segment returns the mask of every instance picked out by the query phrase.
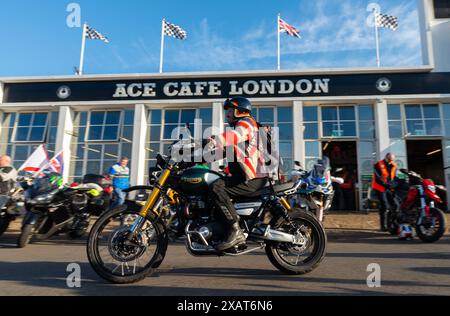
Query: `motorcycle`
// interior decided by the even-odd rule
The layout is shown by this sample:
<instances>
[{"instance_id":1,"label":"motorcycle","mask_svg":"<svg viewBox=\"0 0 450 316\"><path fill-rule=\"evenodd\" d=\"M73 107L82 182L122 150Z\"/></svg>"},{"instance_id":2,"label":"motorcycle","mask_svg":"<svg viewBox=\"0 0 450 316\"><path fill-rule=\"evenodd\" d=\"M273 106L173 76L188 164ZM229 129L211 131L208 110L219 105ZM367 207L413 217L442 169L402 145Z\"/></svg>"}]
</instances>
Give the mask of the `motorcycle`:
<instances>
[{"instance_id":1,"label":"motorcycle","mask_svg":"<svg viewBox=\"0 0 450 316\"><path fill-rule=\"evenodd\" d=\"M2 236L9 226L9 224L22 214L24 205L23 198L23 189L20 185L16 185L9 193L8 195L0 195L0 236Z\"/></svg>"},{"instance_id":2,"label":"motorcycle","mask_svg":"<svg viewBox=\"0 0 450 316\"><path fill-rule=\"evenodd\" d=\"M437 241L442 237L446 229L446 217L442 210L438 209L435 205L444 201L437 195L437 190L446 191L445 187L439 185L435 185L433 181L429 179L423 179L421 175L413 171L402 169L399 171L408 176L409 181L403 180L398 180L392 185L392 190L388 190L390 197L391 204L388 210L388 230L393 235L399 234L399 229L401 224L408 224L415 228L417 235L423 242L430 243Z\"/></svg>"},{"instance_id":3,"label":"motorcycle","mask_svg":"<svg viewBox=\"0 0 450 316\"><path fill-rule=\"evenodd\" d=\"M17 244L19 248L25 247L30 241L33 236L39 240L45 240L62 232L66 232L70 238L79 238L85 233L89 224L90 216L99 214L108 208L108 203L104 200L102 194L109 183L94 183L94 181L83 181L83 183L70 186L62 185L62 181L60 175L50 172L44 172L42 175L34 179L31 185L26 188L25 193L25 205L27 212L23 221L21 232ZM100 180L103 176L97 176ZM84 180L90 180L86 176Z\"/></svg>"},{"instance_id":4,"label":"motorcycle","mask_svg":"<svg viewBox=\"0 0 450 316\"><path fill-rule=\"evenodd\" d=\"M170 156L157 154L157 166L162 172L143 206L130 201L100 216L92 228L88 240L87 251L89 262L98 275L110 282L123 284L137 282L152 274L163 263L168 245L168 230L161 207L168 204L175 210L178 223L177 228L179 234L185 236L185 245L189 253L194 256L239 256L263 249L271 263L282 272L294 275L305 274L315 269L324 258L327 241L325 232L320 222L311 214L296 208L291 208L286 198L298 191L301 181L274 186L272 180L268 179L268 186L248 196L235 198L233 202L240 217L240 225L246 236L246 243L221 252L215 248L226 236L225 228L219 219L212 200L208 195L209 186L224 175L206 168L197 168L194 163L178 161ZM122 218L132 216L133 222L123 222ZM181 145L185 141L179 140L171 146ZM203 144L198 145L190 143L190 145L203 148Z\"/></svg>"},{"instance_id":5,"label":"motorcycle","mask_svg":"<svg viewBox=\"0 0 450 316\"><path fill-rule=\"evenodd\" d=\"M314 214L319 221L323 222L325 219L325 215L329 210L331 208L335 192L333 186L334 183L339 184L345 183L342 178L331 176L330 162L328 157L325 156L321 159L319 159L310 172L303 170L299 162L294 162L298 168L292 171L292 175L301 179L301 184L296 196L294 203L300 206L300 208L304 209ZM341 169L337 169L336 172L342 171Z\"/></svg>"}]
</instances>

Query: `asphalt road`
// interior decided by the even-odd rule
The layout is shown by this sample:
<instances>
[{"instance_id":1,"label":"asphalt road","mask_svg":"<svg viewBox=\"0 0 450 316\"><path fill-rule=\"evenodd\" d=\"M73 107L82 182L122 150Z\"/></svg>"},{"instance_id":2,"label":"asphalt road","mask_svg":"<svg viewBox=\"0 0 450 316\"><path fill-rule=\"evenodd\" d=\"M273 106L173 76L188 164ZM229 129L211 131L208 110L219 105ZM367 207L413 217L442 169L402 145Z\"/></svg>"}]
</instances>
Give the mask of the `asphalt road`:
<instances>
[{"instance_id":1,"label":"asphalt road","mask_svg":"<svg viewBox=\"0 0 450 316\"><path fill-rule=\"evenodd\" d=\"M159 271L152 276L136 284L130 285L117 285L109 284L99 278L91 268L87 260L85 245L85 240L71 241L57 238L49 241L31 244L25 249L15 249L16 234L9 233L0 238L0 295L169 295L173 296L208 295L258 296L291 295L396 295L400 294L421 295L450 295L450 238L448 234L438 242L433 244L425 244L417 240L401 242L389 236L377 232L328 231L329 243L327 257L315 271L303 276L286 276L277 271L270 263L262 251L241 257L201 258L189 256L182 243L170 244L166 258ZM65 279L69 274L66 270L69 263L76 263L81 266L81 288L68 288ZM373 262L381 266L381 288L368 288L366 281L368 275L367 266Z\"/></svg>"}]
</instances>

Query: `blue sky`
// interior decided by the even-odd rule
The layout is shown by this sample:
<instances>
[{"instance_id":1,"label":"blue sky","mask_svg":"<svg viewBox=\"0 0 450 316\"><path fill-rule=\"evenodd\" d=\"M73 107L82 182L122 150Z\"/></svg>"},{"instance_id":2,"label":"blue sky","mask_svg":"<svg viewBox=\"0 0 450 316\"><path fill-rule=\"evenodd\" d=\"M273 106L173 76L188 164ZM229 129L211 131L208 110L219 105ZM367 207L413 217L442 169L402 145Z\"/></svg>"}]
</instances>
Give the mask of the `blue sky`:
<instances>
[{"instance_id":1,"label":"blue sky","mask_svg":"<svg viewBox=\"0 0 450 316\"><path fill-rule=\"evenodd\" d=\"M186 42L166 37L164 72L175 72L249 70L260 70L275 69L277 52L276 15L280 12L283 19L300 30L302 39L282 35L282 69L294 69L339 67L369 67L375 65L375 53L374 30L366 25L367 5L375 1L349 0L320 0L316 1L300 0L175 0L167 1L145 0L82 0L74 1L52 0L0 0L0 27L3 31L0 53L0 76L70 75L79 62L81 39L81 28L69 28L66 24L68 3L77 2L81 7L81 19L111 39L109 45L99 41L88 41L86 51L85 74L126 73L158 73L159 65L161 22L163 17L187 30L189 35ZM422 65L416 0L379 0L382 13L398 16L400 25L396 32L380 28L382 66L413 66Z\"/></svg>"}]
</instances>

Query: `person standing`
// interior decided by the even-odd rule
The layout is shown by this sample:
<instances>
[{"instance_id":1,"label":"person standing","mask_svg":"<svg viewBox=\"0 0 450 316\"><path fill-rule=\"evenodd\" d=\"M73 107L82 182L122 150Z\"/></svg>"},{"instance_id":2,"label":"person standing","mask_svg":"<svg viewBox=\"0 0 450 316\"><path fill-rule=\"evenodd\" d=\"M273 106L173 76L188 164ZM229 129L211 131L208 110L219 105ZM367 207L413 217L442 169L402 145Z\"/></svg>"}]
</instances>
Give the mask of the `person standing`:
<instances>
[{"instance_id":1,"label":"person standing","mask_svg":"<svg viewBox=\"0 0 450 316\"><path fill-rule=\"evenodd\" d=\"M129 160L127 157L123 157L120 161L112 166L109 170L109 174L113 182L113 201L111 205L111 209L112 209L124 204L126 196L126 193L122 191L129 188L129 183L130 171L128 167L127 167Z\"/></svg>"},{"instance_id":2,"label":"person standing","mask_svg":"<svg viewBox=\"0 0 450 316\"><path fill-rule=\"evenodd\" d=\"M381 231L387 231L387 209L389 205L389 198L387 192L391 187L391 182L396 178L397 166L395 159L395 155L389 152L385 157L385 159L381 160L374 165L374 171L373 178L372 187L375 191L379 200L379 207L380 221Z\"/></svg>"}]
</instances>

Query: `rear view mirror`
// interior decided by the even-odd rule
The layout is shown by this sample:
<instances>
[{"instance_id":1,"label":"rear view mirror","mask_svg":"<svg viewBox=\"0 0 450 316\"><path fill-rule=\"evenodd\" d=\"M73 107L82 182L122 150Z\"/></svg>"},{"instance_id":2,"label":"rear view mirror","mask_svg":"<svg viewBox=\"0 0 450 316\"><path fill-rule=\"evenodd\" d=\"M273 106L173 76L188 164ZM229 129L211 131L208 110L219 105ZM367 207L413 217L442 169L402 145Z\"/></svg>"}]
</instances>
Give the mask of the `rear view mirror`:
<instances>
[{"instance_id":1,"label":"rear view mirror","mask_svg":"<svg viewBox=\"0 0 450 316\"><path fill-rule=\"evenodd\" d=\"M343 171L345 169L341 168L338 168L334 171L338 173Z\"/></svg>"},{"instance_id":2,"label":"rear view mirror","mask_svg":"<svg viewBox=\"0 0 450 316\"><path fill-rule=\"evenodd\" d=\"M294 162L296 166L301 167L302 167L301 163L298 161L296 161Z\"/></svg>"}]
</instances>

